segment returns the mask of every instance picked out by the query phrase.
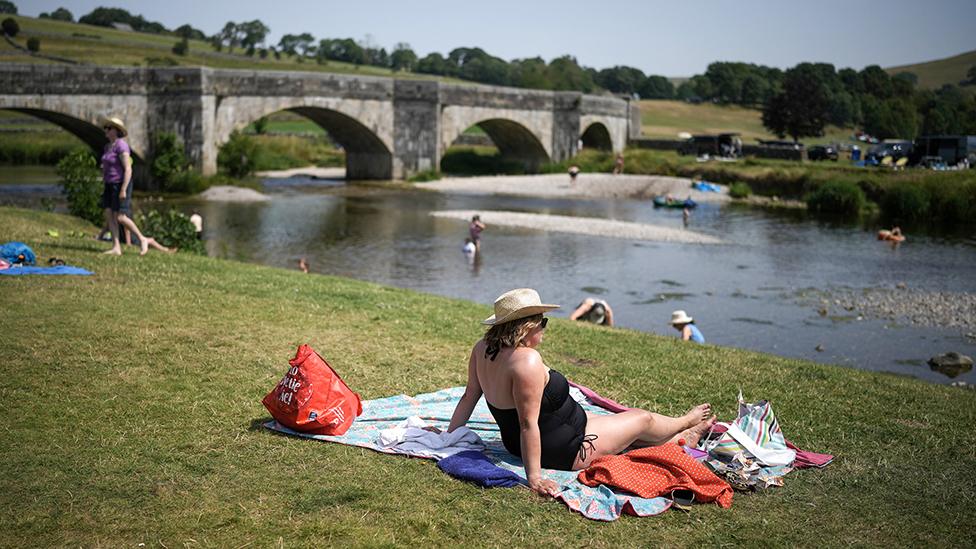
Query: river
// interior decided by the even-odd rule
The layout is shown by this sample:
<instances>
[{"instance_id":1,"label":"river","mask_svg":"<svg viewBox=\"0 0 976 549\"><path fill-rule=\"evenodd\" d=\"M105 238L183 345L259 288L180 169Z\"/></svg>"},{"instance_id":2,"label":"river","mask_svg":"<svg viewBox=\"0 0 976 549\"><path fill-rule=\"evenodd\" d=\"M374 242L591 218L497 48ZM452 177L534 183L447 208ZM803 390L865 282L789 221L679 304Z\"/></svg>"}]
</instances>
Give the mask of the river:
<instances>
[{"instance_id":1,"label":"river","mask_svg":"<svg viewBox=\"0 0 976 549\"><path fill-rule=\"evenodd\" d=\"M681 228L681 210L655 210L648 201L463 195L347 185L341 182L298 177L265 181L271 201L256 203L205 202L194 198L170 202L186 213L197 209L204 217L206 246L212 256L295 269L301 256L306 258L312 272L344 276L483 303L487 317L494 297L510 288L536 287L545 301L564 305L552 316L566 316L587 295L608 300L618 326L675 337L678 333L667 324L673 310L682 309L692 316L710 343L948 383L957 380L976 383L973 370L950 377L927 366L930 356L950 351L976 356L975 330L941 323L939 327L875 318L855 308L848 310L837 296L905 288L914 292L976 293L976 240L958 236L913 235L897 249L874 239L875 226L822 222L801 211L764 209L732 204L702 204L692 213L691 229L723 239L723 245L663 243L489 226L483 235L483 253L471 263L460 250L467 231L465 222L431 216L431 212L445 210L499 210L605 218ZM14 185L0 185L0 200L7 203L56 196L55 190L35 183L19 196Z\"/></svg>"}]
</instances>

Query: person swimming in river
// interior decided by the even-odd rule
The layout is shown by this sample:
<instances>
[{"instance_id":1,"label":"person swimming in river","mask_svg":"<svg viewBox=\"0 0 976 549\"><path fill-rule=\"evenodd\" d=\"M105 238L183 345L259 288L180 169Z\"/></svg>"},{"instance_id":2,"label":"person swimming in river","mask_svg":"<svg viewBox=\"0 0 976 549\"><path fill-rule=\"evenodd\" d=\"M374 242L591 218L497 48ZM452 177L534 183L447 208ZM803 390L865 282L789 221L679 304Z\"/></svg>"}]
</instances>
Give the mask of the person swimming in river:
<instances>
[{"instance_id":1,"label":"person swimming in river","mask_svg":"<svg viewBox=\"0 0 976 549\"><path fill-rule=\"evenodd\" d=\"M890 241L896 243L904 241L906 238L901 231L900 227L896 226L889 230L882 229L878 231L877 236L878 240L886 241Z\"/></svg>"}]
</instances>

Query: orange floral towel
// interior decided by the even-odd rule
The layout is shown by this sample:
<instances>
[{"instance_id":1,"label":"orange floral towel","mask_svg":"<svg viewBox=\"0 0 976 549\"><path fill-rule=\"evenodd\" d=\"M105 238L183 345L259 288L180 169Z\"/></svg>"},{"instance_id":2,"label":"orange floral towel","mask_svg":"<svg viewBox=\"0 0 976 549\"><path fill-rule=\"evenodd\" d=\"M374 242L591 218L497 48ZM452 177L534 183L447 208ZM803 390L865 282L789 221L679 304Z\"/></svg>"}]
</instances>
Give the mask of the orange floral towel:
<instances>
[{"instance_id":1,"label":"orange floral towel","mask_svg":"<svg viewBox=\"0 0 976 549\"><path fill-rule=\"evenodd\" d=\"M687 455L678 444L670 443L661 446L636 449L621 455L605 456L594 461L587 469L580 471L578 481L592 487L602 484L623 489L645 498L669 496L673 490L682 489L694 492L696 501L704 503L715 501L723 508L731 507L733 494L732 488L705 466Z\"/></svg>"}]
</instances>

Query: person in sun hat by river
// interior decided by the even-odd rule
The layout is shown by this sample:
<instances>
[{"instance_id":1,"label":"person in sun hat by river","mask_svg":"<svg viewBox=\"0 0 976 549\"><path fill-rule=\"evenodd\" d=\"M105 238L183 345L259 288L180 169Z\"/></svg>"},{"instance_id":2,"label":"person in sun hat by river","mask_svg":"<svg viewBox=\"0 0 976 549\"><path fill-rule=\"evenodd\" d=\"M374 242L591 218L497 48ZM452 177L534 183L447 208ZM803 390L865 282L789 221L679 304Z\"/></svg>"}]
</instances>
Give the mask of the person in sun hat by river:
<instances>
[{"instance_id":1,"label":"person in sun hat by river","mask_svg":"<svg viewBox=\"0 0 976 549\"><path fill-rule=\"evenodd\" d=\"M681 310L677 310L672 313L670 324L681 333L681 339L685 341L691 340L697 343L705 343L705 338L699 329L695 326L693 318L687 315L685 311Z\"/></svg>"},{"instance_id":2,"label":"person in sun hat by river","mask_svg":"<svg viewBox=\"0 0 976 549\"><path fill-rule=\"evenodd\" d=\"M452 416L448 432L465 426L482 394L499 428L505 449L522 459L530 489L541 495L555 495L560 489L554 481L543 478L541 469L582 470L599 457L618 453L632 446L652 446L682 439L693 446L714 422L709 403L700 404L681 417L671 417L636 409L610 415L588 415L570 395L568 382L562 374L546 366L537 350L549 320L544 314L560 306L542 303L539 295L534 289L522 288L504 293L495 300L493 315L482 322L490 328L474 346L469 357L466 389Z\"/></svg>"},{"instance_id":3,"label":"person in sun hat by river","mask_svg":"<svg viewBox=\"0 0 976 549\"><path fill-rule=\"evenodd\" d=\"M108 140L101 157L104 186L101 205L104 210L106 220L112 235L113 247L104 253L112 255L121 255L122 251L120 238L119 223L137 237L140 243L140 255L145 255L148 250L148 241L131 218L131 188L132 170L131 151L124 138L128 134L123 121L115 116L103 119L103 129Z\"/></svg>"}]
</instances>

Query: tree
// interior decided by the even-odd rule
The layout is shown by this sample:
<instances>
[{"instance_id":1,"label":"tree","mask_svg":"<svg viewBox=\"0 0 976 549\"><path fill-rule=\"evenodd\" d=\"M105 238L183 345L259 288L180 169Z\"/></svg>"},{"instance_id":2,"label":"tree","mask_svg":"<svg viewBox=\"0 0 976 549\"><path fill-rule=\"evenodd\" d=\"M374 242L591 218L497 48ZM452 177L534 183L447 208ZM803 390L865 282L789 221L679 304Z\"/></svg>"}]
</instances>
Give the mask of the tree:
<instances>
[{"instance_id":1,"label":"tree","mask_svg":"<svg viewBox=\"0 0 976 549\"><path fill-rule=\"evenodd\" d=\"M657 75L649 75L641 85L638 91L641 98L650 99L673 99L675 94L675 89L672 83L666 77Z\"/></svg>"},{"instance_id":2,"label":"tree","mask_svg":"<svg viewBox=\"0 0 976 549\"><path fill-rule=\"evenodd\" d=\"M241 25L231 21L227 21L219 34L214 37L216 42L223 45L226 44L228 48L228 52L232 53L235 46L241 46L244 36L244 30Z\"/></svg>"},{"instance_id":3,"label":"tree","mask_svg":"<svg viewBox=\"0 0 976 549\"><path fill-rule=\"evenodd\" d=\"M405 43L398 43L390 57L391 68L395 71L403 70L407 71L411 71L416 67L418 60L416 53L412 50L409 44Z\"/></svg>"},{"instance_id":4,"label":"tree","mask_svg":"<svg viewBox=\"0 0 976 549\"><path fill-rule=\"evenodd\" d=\"M15 4L7 0L0 0L0 14L9 14L14 15L18 14L18 10Z\"/></svg>"},{"instance_id":5,"label":"tree","mask_svg":"<svg viewBox=\"0 0 976 549\"><path fill-rule=\"evenodd\" d=\"M241 41L241 45L253 51L258 46L263 44L271 29L258 19L242 23L237 27L242 36Z\"/></svg>"},{"instance_id":6,"label":"tree","mask_svg":"<svg viewBox=\"0 0 976 549\"><path fill-rule=\"evenodd\" d=\"M140 15L134 15L124 9L118 8L112 8L98 7L91 12L79 18L78 23L107 27L111 27L116 23L122 23L128 25L134 30L141 32L158 33L167 32L167 29L161 24L157 22L148 21Z\"/></svg>"},{"instance_id":7,"label":"tree","mask_svg":"<svg viewBox=\"0 0 976 549\"><path fill-rule=\"evenodd\" d=\"M872 96L864 96L864 114L863 127L866 132L880 138L896 138L911 139L915 137L918 125L918 114L913 104L904 98L891 98L882 100Z\"/></svg>"},{"instance_id":8,"label":"tree","mask_svg":"<svg viewBox=\"0 0 976 549\"><path fill-rule=\"evenodd\" d=\"M860 87L863 92L880 99L885 99L892 96L893 92L890 75L877 65L866 66L859 74Z\"/></svg>"},{"instance_id":9,"label":"tree","mask_svg":"<svg viewBox=\"0 0 976 549\"><path fill-rule=\"evenodd\" d=\"M586 93L592 92L596 87L591 74L578 65L576 58L568 55L551 60L548 71L553 90L580 91Z\"/></svg>"},{"instance_id":10,"label":"tree","mask_svg":"<svg viewBox=\"0 0 976 549\"><path fill-rule=\"evenodd\" d=\"M172 53L176 55L183 56L187 55L189 48L188 38L184 37L172 47Z\"/></svg>"},{"instance_id":11,"label":"tree","mask_svg":"<svg viewBox=\"0 0 976 549\"><path fill-rule=\"evenodd\" d=\"M0 25L4 34L10 37L15 37L19 33L20 29L19 25L15 19L9 17L4 19Z\"/></svg>"},{"instance_id":12,"label":"tree","mask_svg":"<svg viewBox=\"0 0 976 549\"><path fill-rule=\"evenodd\" d=\"M206 40L206 35L200 30L195 28L188 24L184 24L174 30L174 33L178 36L188 39L201 40Z\"/></svg>"},{"instance_id":13,"label":"tree","mask_svg":"<svg viewBox=\"0 0 976 549\"><path fill-rule=\"evenodd\" d=\"M57 9L50 13L44 12L39 15L39 18L45 19L49 19L68 22L73 22L74 18L73 14L65 8L62 7Z\"/></svg>"},{"instance_id":14,"label":"tree","mask_svg":"<svg viewBox=\"0 0 976 549\"><path fill-rule=\"evenodd\" d=\"M770 99L763 108L762 117L763 126L781 138L788 134L796 142L802 137L822 136L828 113L828 92L821 80L821 70L813 64L802 63L785 72L782 91Z\"/></svg>"},{"instance_id":15,"label":"tree","mask_svg":"<svg viewBox=\"0 0 976 549\"><path fill-rule=\"evenodd\" d=\"M544 60L539 57L525 59L513 60L510 64L511 68L510 73L510 77L512 85L525 88L546 89L551 89L551 83L548 76L548 68Z\"/></svg>"},{"instance_id":16,"label":"tree","mask_svg":"<svg viewBox=\"0 0 976 549\"><path fill-rule=\"evenodd\" d=\"M646 75L639 69L627 66L617 66L610 68L601 70L596 74L595 83L605 89L614 93L631 95L638 92L646 79Z\"/></svg>"},{"instance_id":17,"label":"tree","mask_svg":"<svg viewBox=\"0 0 976 549\"><path fill-rule=\"evenodd\" d=\"M314 43L314 37L308 32L296 35L290 34L284 35L279 41L278 48L283 52L292 56L296 55L301 51L301 56L306 56L310 48Z\"/></svg>"},{"instance_id":18,"label":"tree","mask_svg":"<svg viewBox=\"0 0 976 549\"><path fill-rule=\"evenodd\" d=\"M450 75L450 63L439 53L433 52L418 61L416 69L418 73L438 75Z\"/></svg>"},{"instance_id":19,"label":"tree","mask_svg":"<svg viewBox=\"0 0 976 549\"><path fill-rule=\"evenodd\" d=\"M33 53L39 52L41 47L41 43L40 38L36 37L30 37L27 41L27 49L31 52L35 52Z\"/></svg>"}]
</instances>

